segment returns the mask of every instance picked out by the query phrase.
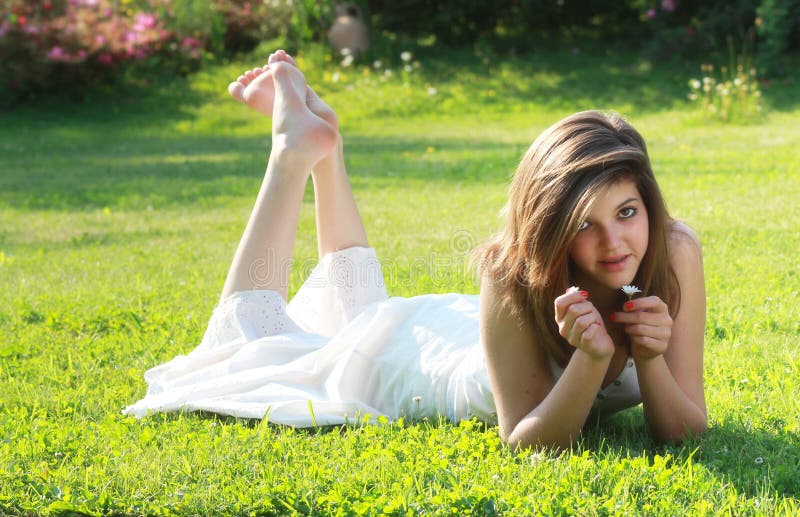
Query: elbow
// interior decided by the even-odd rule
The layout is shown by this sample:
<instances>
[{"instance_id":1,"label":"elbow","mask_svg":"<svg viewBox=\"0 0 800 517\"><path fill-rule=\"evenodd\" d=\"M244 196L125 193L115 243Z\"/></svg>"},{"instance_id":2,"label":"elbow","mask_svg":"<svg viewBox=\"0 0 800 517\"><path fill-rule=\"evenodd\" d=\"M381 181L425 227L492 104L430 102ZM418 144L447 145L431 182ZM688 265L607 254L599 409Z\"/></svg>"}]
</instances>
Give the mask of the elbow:
<instances>
[{"instance_id":1,"label":"elbow","mask_svg":"<svg viewBox=\"0 0 800 517\"><path fill-rule=\"evenodd\" d=\"M505 432L501 429L500 432L500 438L502 442L515 452L523 451L529 449L553 449L558 451L570 449L574 445L575 441L572 435L549 436L543 436L538 434L532 435L528 433L521 433L516 429L509 433Z\"/></svg>"},{"instance_id":2,"label":"elbow","mask_svg":"<svg viewBox=\"0 0 800 517\"><path fill-rule=\"evenodd\" d=\"M667 429L654 433L657 440L663 443L672 443L678 445L688 440L702 437L706 432L708 428L707 418L704 416L692 422L684 422L679 426L675 426L671 429Z\"/></svg>"}]
</instances>

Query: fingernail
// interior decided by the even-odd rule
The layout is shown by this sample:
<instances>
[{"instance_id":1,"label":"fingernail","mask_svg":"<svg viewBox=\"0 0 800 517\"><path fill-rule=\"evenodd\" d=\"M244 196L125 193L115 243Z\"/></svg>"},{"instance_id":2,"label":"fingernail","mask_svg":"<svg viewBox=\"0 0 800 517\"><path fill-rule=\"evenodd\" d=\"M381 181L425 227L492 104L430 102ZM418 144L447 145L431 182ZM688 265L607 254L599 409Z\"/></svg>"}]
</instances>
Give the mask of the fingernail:
<instances>
[{"instance_id":1,"label":"fingernail","mask_svg":"<svg viewBox=\"0 0 800 517\"><path fill-rule=\"evenodd\" d=\"M624 303L624 307L627 309L632 309L634 306L633 302L629 302L631 301Z\"/></svg>"},{"instance_id":2,"label":"fingernail","mask_svg":"<svg viewBox=\"0 0 800 517\"><path fill-rule=\"evenodd\" d=\"M581 289L580 293L584 298L588 298L589 294L588 291L582 290Z\"/></svg>"},{"instance_id":3,"label":"fingernail","mask_svg":"<svg viewBox=\"0 0 800 517\"><path fill-rule=\"evenodd\" d=\"M615 313L611 313L609 317L609 318L612 322L615 321L616 321L616 317Z\"/></svg>"}]
</instances>

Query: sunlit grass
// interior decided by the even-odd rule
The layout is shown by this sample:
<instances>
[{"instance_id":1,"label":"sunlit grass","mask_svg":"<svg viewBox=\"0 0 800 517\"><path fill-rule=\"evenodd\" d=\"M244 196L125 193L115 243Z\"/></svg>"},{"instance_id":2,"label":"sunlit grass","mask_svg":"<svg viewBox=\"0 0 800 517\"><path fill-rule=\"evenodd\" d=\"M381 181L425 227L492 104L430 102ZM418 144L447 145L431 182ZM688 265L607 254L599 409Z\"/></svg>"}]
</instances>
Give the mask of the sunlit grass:
<instances>
[{"instance_id":1,"label":"sunlit grass","mask_svg":"<svg viewBox=\"0 0 800 517\"><path fill-rule=\"evenodd\" d=\"M73 106L21 107L0 117L0 412L0 513L35 515L73 510L89 513L166 514L558 513L573 514L795 514L800 494L800 332L798 200L800 196L800 100L788 84L764 90L765 103L781 98L761 123L745 126L699 124L684 96L693 66L662 68L626 54L563 54L502 58L475 55L417 56L422 65L407 76L382 81L362 64L343 72L309 54L304 64L311 82L339 110L353 188L372 243L386 263L386 280L392 295L478 290L461 245L479 242L498 228L509 177L523 151L544 127L574 110L595 107L622 111L647 138L655 168L673 214L693 225L703 241L709 306L706 347L706 384L711 428L706 437L679 447L654 445L647 434L638 408L589 429L575 452L511 452L499 444L496 429L470 423L427 422L298 431L258 422L194 414L157 416L140 421L120 415L120 409L144 394L143 370L190 350L200 340L259 185L268 152L268 123L225 97L227 80L254 63L231 63L149 92ZM307 266L315 260L313 201L309 188L301 217L296 259ZM303 282L300 270L291 279L292 292Z\"/></svg>"}]
</instances>

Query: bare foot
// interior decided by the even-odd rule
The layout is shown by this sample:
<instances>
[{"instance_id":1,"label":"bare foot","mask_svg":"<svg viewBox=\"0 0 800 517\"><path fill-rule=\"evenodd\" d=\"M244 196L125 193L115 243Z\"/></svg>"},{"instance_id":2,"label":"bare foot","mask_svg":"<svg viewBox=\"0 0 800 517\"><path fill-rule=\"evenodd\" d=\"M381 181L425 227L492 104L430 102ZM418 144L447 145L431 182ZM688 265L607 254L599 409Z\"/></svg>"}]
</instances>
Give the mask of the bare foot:
<instances>
[{"instance_id":1,"label":"bare foot","mask_svg":"<svg viewBox=\"0 0 800 517\"><path fill-rule=\"evenodd\" d=\"M278 50L269 56L268 63L262 67L258 67L244 73L228 85L228 92L232 97L258 112L272 118L275 96L275 88L271 65L282 61L297 67L296 63L290 55L282 50ZM310 111L326 121L338 131L338 120L335 113L311 88L307 86L306 103Z\"/></svg>"},{"instance_id":2,"label":"bare foot","mask_svg":"<svg viewBox=\"0 0 800 517\"><path fill-rule=\"evenodd\" d=\"M239 76L236 81L230 83L228 87L228 92L232 97L258 112L264 115L271 117L274 100L274 83L270 74L268 64L263 67L257 67Z\"/></svg>"},{"instance_id":3,"label":"bare foot","mask_svg":"<svg viewBox=\"0 0 800 517\"><path fill-rule=\"evenodd\" d=\"M302 73L292 62L278 58L274 55L270 57L270 74L274 84L274 98L272 115L273 141L273 150L289 152L312 167L333 150L338 140L337 128L324 118L312 111L307 103L309 89ZM317 104L318 97L312 96L313 103ZM333 114L329 107L323 114Z\"/></svg>"}]
</instances>

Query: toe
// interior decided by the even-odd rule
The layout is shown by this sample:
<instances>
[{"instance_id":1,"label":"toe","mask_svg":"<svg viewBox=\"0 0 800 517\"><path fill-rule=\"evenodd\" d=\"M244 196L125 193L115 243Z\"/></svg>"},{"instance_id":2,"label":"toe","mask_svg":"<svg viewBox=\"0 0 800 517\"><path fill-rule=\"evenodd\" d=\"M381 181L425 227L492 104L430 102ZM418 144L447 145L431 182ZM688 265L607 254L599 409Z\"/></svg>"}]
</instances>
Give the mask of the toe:
<instances>
[{"instance_id":1,"label":"toe","mask_svg":"<svg viewBox=\"0 0 800 517\"><path fill-rule=\"evenodd\" d=\"M286 61L295 66L297 66L297 64L295 60L292 56L287 53L285 53L285 55Z\"/></svg>"},{"instance_id":2,"label":"toe","mask_svg":"<svg viewBox=\"0 0 800 517\"><path fill-rule=\"evenodd\" d=\"M280 54L281 60L286 62L296 67L297 67L297 64L293 57L289 54L283 50L279 50Z\"/></svg>"},{"instance_id":3,"label":"toe","mask_svg":"<svg viewBox=\"0 0 800 517\"><path fill-rule=\"evenodd\" d=\"M243 101L243 93L246 86L239 81L236 81L229 84L228 89L229 94L234 98L240 101Z\"/></svg>"},{"instance_id":4,"label":"toe","mask_svg":"<svg viewBox=\"0 0 800 517\"><path fill-rule=\"evenodd\" d=\"M271 64L275 62L285 62L297 67L295 60L287 53L283 49L279 49L274 53L270 55L269 62Z\"/></svg>"}]
</instances>

